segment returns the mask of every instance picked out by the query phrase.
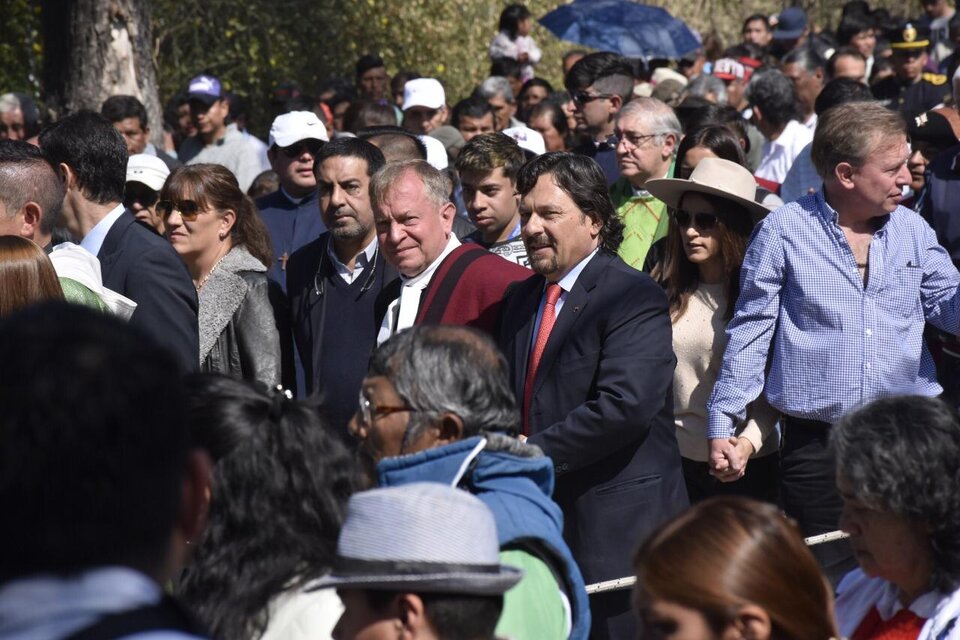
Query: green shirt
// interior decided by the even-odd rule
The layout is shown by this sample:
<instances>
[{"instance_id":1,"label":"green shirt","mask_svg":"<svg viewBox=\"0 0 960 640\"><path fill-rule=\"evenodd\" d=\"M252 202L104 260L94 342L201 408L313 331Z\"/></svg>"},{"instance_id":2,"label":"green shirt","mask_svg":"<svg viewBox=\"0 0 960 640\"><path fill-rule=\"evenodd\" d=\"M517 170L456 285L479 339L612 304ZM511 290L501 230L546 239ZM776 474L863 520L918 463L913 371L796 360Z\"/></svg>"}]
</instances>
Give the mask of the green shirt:
<instances>
[{"instance_id":1,"label":"green shirt","mask_svg":"<svg viewBox=\"0 0 960 640\"><path fill-rule=\"evenodd\" d=\"M624 238L617 253L627 264L641 271L646 257L652 244L667 235L669 218L666 204L650 195L635 195L633 188L627 178L621 177L610 187L610 194L618 215L624 224Z\"/></svg>"},{"instance_id":2,"label":"green shirt","mask_svg":"<svg viewBox=\"0 0 960 640\"><path fill-rule=\"evenodd\" d=\"M570 606L549 566L531 553L516 549L500 551L501 563L524 570L524 576L518 584L505 593L503 610L495 632L497 637L512 640L565 640L569 635L571 627Z\"/></svg>"}]
</instances>

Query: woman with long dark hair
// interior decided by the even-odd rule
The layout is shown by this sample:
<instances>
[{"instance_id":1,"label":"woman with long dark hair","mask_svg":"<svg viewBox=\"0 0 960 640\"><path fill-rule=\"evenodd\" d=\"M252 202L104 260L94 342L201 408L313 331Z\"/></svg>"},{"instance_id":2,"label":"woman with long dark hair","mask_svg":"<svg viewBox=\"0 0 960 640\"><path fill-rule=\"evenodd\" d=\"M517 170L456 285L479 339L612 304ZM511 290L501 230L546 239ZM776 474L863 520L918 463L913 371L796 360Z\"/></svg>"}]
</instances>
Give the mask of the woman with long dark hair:
<instances>
[{"instance_id":1,"label":"woman with long dark hair","mask_svg":"<svg viewBox=\"0 0 960 640\"><path fill-rule=\"evenodd\" d=\"M199 297L200 366L202 371L222 373L249 380L258 380L270 386L279 385L281 372L279 332L268 294L269 283L265 273L272 261L272 250L267 232L252 200L241 191L234 175L223 166L211 164L198 164L178 168L169 177L163 187L156 208L166 224L166 235L188 267Z\"/></svg>"},{"instance_id":2,"label":"woman with long dark hair","mask_svg":"<svg viewBox=\"0 0 960 640\"><path fill-rule=\"evenodd\" d=\"M343 608L332 590L303 593L305 583L330 571L347 500L356 488L356 470L352 456L320 421L313 409L291 400L283 390L266 391L262 386L218 375L198 374L189 378L189 420L194 439L213 457L214 465L207 529L175 590L218 640L289 640L329 638Z\"/></svg>"},{"instance_id":3,"label":"woman with long dark hair","mask_svg":"<svg viewBox=\"0 0 960 640\"><path fill-rule=\"evenodd\" d=\"M725 327L732 315L739 291L739 275L749 236L754 225L768 210L753 200L756 184L746 168L734 162L713 157L701 159L687 179L662 179L648 181L646 188L670 208L672 218L666 240L663 260L655 272L666 289L673 326L674 351L678 355L673 387L675 420L687 489L692 502L720 493L737 493L772 501L776 498L777 468L776 438L771 438L777 418L776 413L762 400L754 403L747 422L739 428L735 444L743 459L757 453L746 478L728 473L720 478L731 483L723 484L711 475L707 434L707 402L719 372L726 341Z\"/></svg>"},{"instance_id":4,"label":"woman with long dark hair","mask_svg":"<svg viewBox=\"0 0 960 640\"><path fill-rule=\"evenodd\" d=\"M775 506L739 497L717 497L695 505L662 527L647 539L637 554L634 563L637 574L635 605L640 616L644 637L658 640L750 638L754 640L830 640L839 637L833 619L833 600L831 590L816 561L805 545L797 527L783 516Z\"/></svg>"}]
</instances>

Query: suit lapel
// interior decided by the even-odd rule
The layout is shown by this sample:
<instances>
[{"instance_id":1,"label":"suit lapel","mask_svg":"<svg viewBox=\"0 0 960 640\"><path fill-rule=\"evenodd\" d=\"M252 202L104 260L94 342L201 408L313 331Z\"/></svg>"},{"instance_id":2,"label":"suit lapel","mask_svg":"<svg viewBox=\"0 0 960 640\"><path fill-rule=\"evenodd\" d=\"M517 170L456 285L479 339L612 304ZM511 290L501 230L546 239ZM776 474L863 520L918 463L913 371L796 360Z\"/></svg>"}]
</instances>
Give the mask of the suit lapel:
<instances>
[{"instance_id":1,"label":"suit lapel","mask_svg":"<svg viewBox=\"0 0 960 640\"><path fill-rule=\"evenodd\" d=\"M518 398L522 399L526 373L528 367L533 334L535 327L537 310L542 296L545 281L541 276L529 280L517 287L516 294L518 301L518 307L513 317L520 321L513 333L513 356L512 361L516 363L514 374L514 382L515 392Z\"/></svg>"},{"instance_id":2,"label":"suit lapel","mask_svg":"<svg viewBox=\"0 0 960 640\"><path fill-rule=\"evenodd\" d=\"M611 260L611 255L601 249L583 270L565 299L561 310L546 345L538 367L537 378L534 383L534 392L535 396L547 377L572 332L587 306L593 290L599 282L600 276Z\"/></svg>"},{"instance_id":3,"label":"suit lapel","mask_svg":"<svg viewBox=\"0 0 960 640\"><path fill-rule=\"evenodd\" d=\"M106 235L97 256L101 264L101 270L104 281L106 280L113 265L122 254L122 239L129 227L135 223L135 218L127 209L114 223L109 230Z\"/></svg>"}]
</instances>

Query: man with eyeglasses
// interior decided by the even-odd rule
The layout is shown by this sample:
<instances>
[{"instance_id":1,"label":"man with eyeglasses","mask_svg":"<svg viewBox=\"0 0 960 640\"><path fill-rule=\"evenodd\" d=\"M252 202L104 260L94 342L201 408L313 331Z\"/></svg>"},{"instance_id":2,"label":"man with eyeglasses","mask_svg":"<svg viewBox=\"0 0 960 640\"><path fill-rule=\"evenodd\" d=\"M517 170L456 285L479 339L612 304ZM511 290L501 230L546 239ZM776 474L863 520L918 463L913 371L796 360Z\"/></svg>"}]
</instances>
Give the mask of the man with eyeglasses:
<instances>
[{"instance_id":1,"label":"man with eyeglasses","mask_svg":"<svg viewBox=\"0 0 960 640\"><path fill-rule=\"evenodd\" d=\"M159 157L143 153L130 156L127 165L127 175L123 203L134 215L136 219L152 228L162 235L165 229L164 218L156 212L156 207L160 191L170 172L166 165Z\"/></svg>"},{"instance_id":2,"label":"man with eyeglasses","mask_svg":"<svg viewBox=\"0 0 960 640\"><path fill-rule=\"evenodd\" d=\"M369 193L369 180L386 162L382 153L376 146L360 138L343 137L325 144L314 160L320 213L328 231L296 251L290 258L287 279L293 333L298 355L303 364L304 378L298 392L326 418L329 427L347 440L347 423L356 411L355 400L370 354L374 348L379 327L375 318L375 300L385 286L397 277L396 271L386 263L378 243Z\"/></svg>"},{"instance_id":3,"label":"man with eyeglasses","mask_svg":"<svg viewBox=\"0 0 960 640\"><path fill-rule=\"evenodd\" d=\"M631 67L623 57L607 51L586 55L571 68L565 79L565 85L573 100L578 133L587 139L573 149L574 153L587 156L597 161L606 176L608 185L612 185L620 176L616 150L617 142L614 132L617 115L622 107L630 100L634 86Z\"/></svg>"},{"instance_id":4,"label":"man with eyeglasses","mask_svg":"<svg viewBox=\"0 0 960 640\"><path fill-rule=\"evenodd\" d=\"M317 182L314 171L314 160L321 147L329 140L326 129L315 113L308 111L295 111L277 116L270 129L268 157L278 177L280 189L259 199L256 203L270 236L273 247L274 262L268 271L268 277L280 284L283 290L287 290L287 260L295 251L319 237L326 229L321 217L318 203Z\"/></svg>"},{"instance_id":5,"label":"man with eyeglasses","mask_svg":"<svg viewBox=\"0 0 960 640\"><path fill-rule=\"evenodd\" d=\"M618 116L615 132L618 141L616 149L621 175L610 189L611 198L625 227L623 240L617 254L629 265L642 270L647 255L653 243L666 236L668 225L666 205L646 191L645 186L648 180L669 177L672 173L674 155L681 136L681 129L679 121L671 108L656 98L640 97L624 106Z\"/></svg>"},{"instance_id":6,"label":"man with eyeglasses","mask_svg":"<svg viewBox=\"0 0 960 640\"><path fill-rule=\"evenodd\" d=\"M262 170L258 153L230 117L230 104L219 80L213 76L201 75L191 79L188 90L188 102L192 121L197 130L196 135L184 141L179 150L179 159L186 164L212 163L224 166L236 176L240 189L246 193L255 178Z\"/></svg>"}]
</instances>

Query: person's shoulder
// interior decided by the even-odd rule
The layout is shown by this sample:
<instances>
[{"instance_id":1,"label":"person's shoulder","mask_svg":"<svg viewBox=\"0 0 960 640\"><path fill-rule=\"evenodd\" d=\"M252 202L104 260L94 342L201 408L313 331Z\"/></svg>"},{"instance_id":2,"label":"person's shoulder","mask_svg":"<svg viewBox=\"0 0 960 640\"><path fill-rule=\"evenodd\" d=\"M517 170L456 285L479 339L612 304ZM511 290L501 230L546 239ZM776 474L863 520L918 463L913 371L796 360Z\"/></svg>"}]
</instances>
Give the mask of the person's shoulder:
<instances>
[{"instance_id":1,"label":"person's shoulder","mask_svg":"<svg viewBox=\"0 0 960 640\"><path fill-rule=\"evenodd\" d=\"M279 189L278 190L267 194L255 200L256 205L261 214L268 213L272 213L272 209L280 208L289 201Z\"/></svg>"},{"instance_id":2,"label":"person's shoulder","mask_svg":"<svg viewBox=\"0 0 960 640\"><path fill-rule=\"evenodd\" d=\"M929 72L924 72L921 76L921 81L928 84L936 87L940 87L947 84L948 79L946 75L944 74Z\"/></svg>"},{"instance_id":3,"label":"person's shoulder","mask_svg":"<svg viewBox=\"0 0 960 640\"><path fill-rule=\"evenodd\" d=\"M930 163L929 168L934 177L949 179L956 179L960 180L960 173L956 174L953 173L953 167L957 157L960 153L960 142L946 149L936 156ZM950 175L937 175L937 173L950 172Z\"/></svg>"}]
</instances>

